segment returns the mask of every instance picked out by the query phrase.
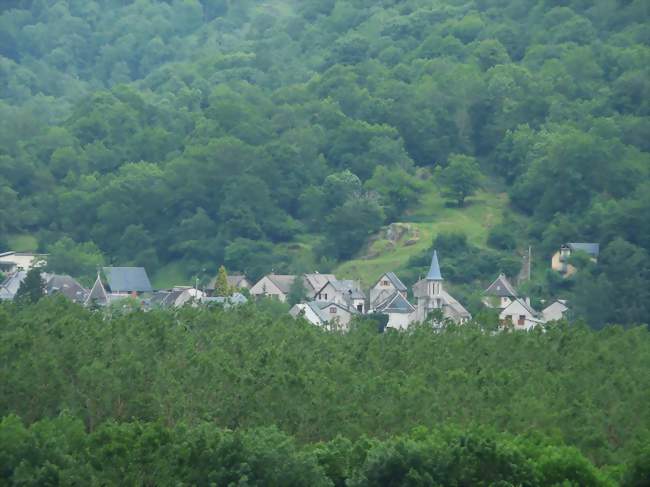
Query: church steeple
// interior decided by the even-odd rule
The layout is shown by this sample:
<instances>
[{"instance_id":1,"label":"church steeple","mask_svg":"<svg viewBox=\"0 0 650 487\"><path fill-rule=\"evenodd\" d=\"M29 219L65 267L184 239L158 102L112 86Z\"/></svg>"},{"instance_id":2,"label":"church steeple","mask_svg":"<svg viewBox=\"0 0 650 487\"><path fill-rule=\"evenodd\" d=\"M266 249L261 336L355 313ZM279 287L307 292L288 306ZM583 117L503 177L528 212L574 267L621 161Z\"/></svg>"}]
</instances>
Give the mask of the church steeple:
<instances>
[{"instance_id":1,"label":"church steeple","mask_svg":"<svg viewBox=\"0 0 650 487\"><path fill-rule=\"evenodd\" d=\"M434 250L429 271L426 277L427 281L441 281L443 280L440 269L436 250Z\"/></svg>"}]
</instances>

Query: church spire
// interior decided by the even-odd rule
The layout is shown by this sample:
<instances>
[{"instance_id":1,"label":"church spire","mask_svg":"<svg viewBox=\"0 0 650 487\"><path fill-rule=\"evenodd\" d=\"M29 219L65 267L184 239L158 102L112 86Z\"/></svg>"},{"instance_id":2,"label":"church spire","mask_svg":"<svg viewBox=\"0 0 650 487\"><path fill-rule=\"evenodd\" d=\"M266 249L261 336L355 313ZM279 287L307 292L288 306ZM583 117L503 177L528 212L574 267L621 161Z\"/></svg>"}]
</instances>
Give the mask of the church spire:
<instances>
[{"instance_id":1,"label":"church spire","mask_svg":"<svg viewBox=\"0 0 650 487\"><path fill-rule=\"evenodd\" d=\"M426 277L426 279L430 281L435 280L441 281L443 279L441 274L436 250L434 250L429 271Z\"/></svg>"}]
</instances>

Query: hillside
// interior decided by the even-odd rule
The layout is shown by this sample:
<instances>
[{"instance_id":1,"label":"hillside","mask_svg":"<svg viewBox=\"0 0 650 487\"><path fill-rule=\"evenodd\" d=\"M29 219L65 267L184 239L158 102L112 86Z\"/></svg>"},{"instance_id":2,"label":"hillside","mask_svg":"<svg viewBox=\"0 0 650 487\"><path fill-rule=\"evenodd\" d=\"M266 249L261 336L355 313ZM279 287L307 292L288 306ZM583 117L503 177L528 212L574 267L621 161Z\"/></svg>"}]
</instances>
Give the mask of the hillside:
<instances>
[{"instance_id":1,"label":"hillside","mask_svg":"<svg viewBox=\"0 0 650 487\"><path fill-rule=\"evenodd\" d=\"M399 270L406 282L416 280L433 245L441 250L445 275L467 295L499 271L517 274L520 251L532 244L538 267L527 291L535 298L566 298L574 303L573 310L596 328L615 321L628 325L646 322L650 313L650 92L648 29L650 14L646 0L603 2L528 0L408 0L404 1L326 0L267 2L256 0L13 0L0 4L0 249L35 249L53 256L52 270L89 279L101 263L146 266L160 286L213 276L220 264L255 278L269 272L332 271L369 282L382 270ZM577 276L564 280L546 270L549 255L565 241L600 243L598 264L577 257ZM392 248L381 229L397 223L409 224L416 242L409 235Z\"/></svg>"},{"instance_id":2,"label":"hillside","mask_svg":"<svg viewBox=\"0 0 650 487\"><path fill-rule=\"evenodd\" d=\"M432 187L430 191L426 192L416 206L409 210L399 222L394 222L388 227L383 228L373 236L360 252L359 257L342 263L335 268L334 273L344 278L360 280L365 287L371 286L385 272L402 270L407 267L409 259L429 250L436 236L447 233L461 233L466 234L470 243L482 248L486 248L489 230L502 221L503 213L507 206L508 200L506 194L481 191L469 199L465 208L460 209L448 206L436 188Z\"/></svg>"}]
</instances>

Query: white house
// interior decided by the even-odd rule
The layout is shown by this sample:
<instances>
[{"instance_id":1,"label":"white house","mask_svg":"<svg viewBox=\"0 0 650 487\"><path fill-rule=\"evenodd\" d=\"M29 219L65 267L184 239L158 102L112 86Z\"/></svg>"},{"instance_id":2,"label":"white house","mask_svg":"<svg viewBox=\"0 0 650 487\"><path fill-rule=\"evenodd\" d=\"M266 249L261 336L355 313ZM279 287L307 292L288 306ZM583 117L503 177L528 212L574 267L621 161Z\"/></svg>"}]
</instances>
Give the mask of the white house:
<instances>
[{"instance_id":1,"label":"white house","mask_svg":"<svg viewBox=\"0 0 650 487\"><path fill-rule=\"evenodd\" d=\"M483 293L482 301L487 307L494 308L503 309L518 297L518 293L503 273L501 273L490 285Z\"/></svg>"},{"instance_id":2,"label":"white house","mask_svg":"<svg viewBox=\"0 0 650 487\"><path fill-rule=\"evenodd\" d=\"M332 330L338 330L347 331L351 320L356 313L356 311L347 307L347 306L332 302L316 301L312 301L307 303L300 303L293 306L289 313L294 317L303 317L313 324L318 326L322 326Z\"/></svg>"},{"instance_id":3,"label":"white house","mask_svg":"<svg viewBox=\"0 0 650 487\"><path fill-rule=\"evenodd\" d=\"M397 276L392 272L387 272L382 275L370 289L369 294L369 298L370 308L376 308L377 305L386 301L389 297L393 296L396 292L401 294L405 299L407 296L407 288Z\"/></svg>"},{"instance_id":4,"label":"white house","mask_svg":"<svg viewBox=\"0 0 650 487\"><path fill-rule=\"evenodd\" d=\"M250 294L256 298L269 297L276 299L282 302L286 302L289 293L294 280L297 276L291 275L268 274L262 278L250 288Z\"/></svg>"},{"instance_id":5,"label":"white house","mask_svg":"<svg viewBox=\"0 0 650 487\"><path fill-rule=\"evenodd\" d=\"M322 288L315 293L314 299L317 301L333 302L340 305L352 308L357 312L362 313L366 313L366 297L360 286L357 282L350 280L344 280L330 279Z\"/></svg>"},{"instance_id":6,"label":"white house","mask_svg":"<svg viewBox=\"0 0 650 487\"><path fill-rule=\"evenodd\" d=\"M424 321L430 313L436 310L440 310L442 314L443 318L452 320L457 323L463 323L471 319L470 313L455 299L443 289L443 279L441 274L436 251L434 251L429 271L426 277L416 283L413 287L413 291L414 295L417 300L416 313L416 321Z\"/></svg>"},{"instance_id":7,"label":"white house","mask_svg":"<svg viewBox=\"0 0 650 487\"><path fill-rule=\"evenodd\" d=\"M567 305L565 300L556 300L548 306L542 310L542 315L545 322L561 320L564 318L569 309Z\"/></svg>"},{"instance_id":8,"label":"white house","mask_svg":"<svg viewBox=\"0 0 650 487\"><path fill-rule=\"evenodd\" d=\"M388 315L389 318L386 326L390 328L399 329L406 329L415 320L416 314L416 309L406 298L401 292L396 291L382 302L376 304L372 311L378 313Z\"/></svg>"},{"instance_id":9,"label":"white house","mask_svg":"<svg viewBox=\"0 0 650 487\"><path fill-rule=\"evenodd\" d=\"M499 317L502 328L511 328L515 330L529 330L541 324L545 321L542 315L534 310L527 301L520 298L518 298L513 301L505 308L500 312Z\"/></svg>"}]
</instances>

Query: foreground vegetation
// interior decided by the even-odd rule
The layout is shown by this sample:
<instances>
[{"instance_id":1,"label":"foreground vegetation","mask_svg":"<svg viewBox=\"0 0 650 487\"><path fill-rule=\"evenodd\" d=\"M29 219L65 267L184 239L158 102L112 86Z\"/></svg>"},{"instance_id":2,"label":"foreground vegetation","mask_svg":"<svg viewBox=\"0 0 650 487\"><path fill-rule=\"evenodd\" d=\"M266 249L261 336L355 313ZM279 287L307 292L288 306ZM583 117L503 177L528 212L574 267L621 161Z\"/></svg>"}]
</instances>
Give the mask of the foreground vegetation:
<instances>
[{"instance_id":1,"label":"foreground vegetation","mask_svg":"<svg viewBox=\"0 0 650 487\"><path fill-rule=\"evenodd\" d=\"M60 300L46 298L33 305L0 305L0 384L0 416L18 415L28 426L64 414L82 422L70 427L71 435L85 427L93 435L80 441L96 441L102 431L113 431L134 440L144 431L179 438L200 433L233 439L230 432L218 433L214 427L239 431L274 426L303 445L333 440L340 435L353 441L366 437L387 440L389 446L394 441L418 448L405 439L388 440L420 427L470 432L478 427L528 438L521 447L534 438L556 445L571 445L597 466L624 465L650 440L650 339L647 326L628 330L614 326L597 332L579 325L558 324L544 332L492 334L473 324L438 332L424 326L402 333L379 333L373 321L359 322L348 335L326 332L302 321L295 321L271 307L249 305L236 310L198 309L107 316ZM30 435L63 428L56 438L67 438L67 420L34 426ZM374 453L354 467L376 459ZM77 448L74 437L66 448ZM448 437L451 446L460 437ZM424 439L425 450L434 446ZM432 435L434 445L442 437ZM121 425L135 421L140 425Z\"/></svg>"},{"instance_id":2,"label":"foreground vegetation","mask_svg":"<svg viewBox=\"0 0 650 487\"><path fill-rule=\"evenodd\" d=\"M535 486L568 485L598 487L615 485L642 486L648 471L643 452L629 464L616 469L598 469L574 448L549 442L538 437L518 437L479 430L463 431L450 428L434 431L420 428L407 435L400 435L384 440L365 438L353 441L339 436L330 441L299 445L292 438L272 427L235 431L218 428L213 422L203 421L191 426L184 425L166 426L159 422L106 423L88 433L81 421L64 414L54 420L42 420L26 428L15 415L0 421L0 479L3 483L21 485L167 485L322 486L423 486L452 485L467 486L510 485Z\"/></svg>"}]
</instances>

